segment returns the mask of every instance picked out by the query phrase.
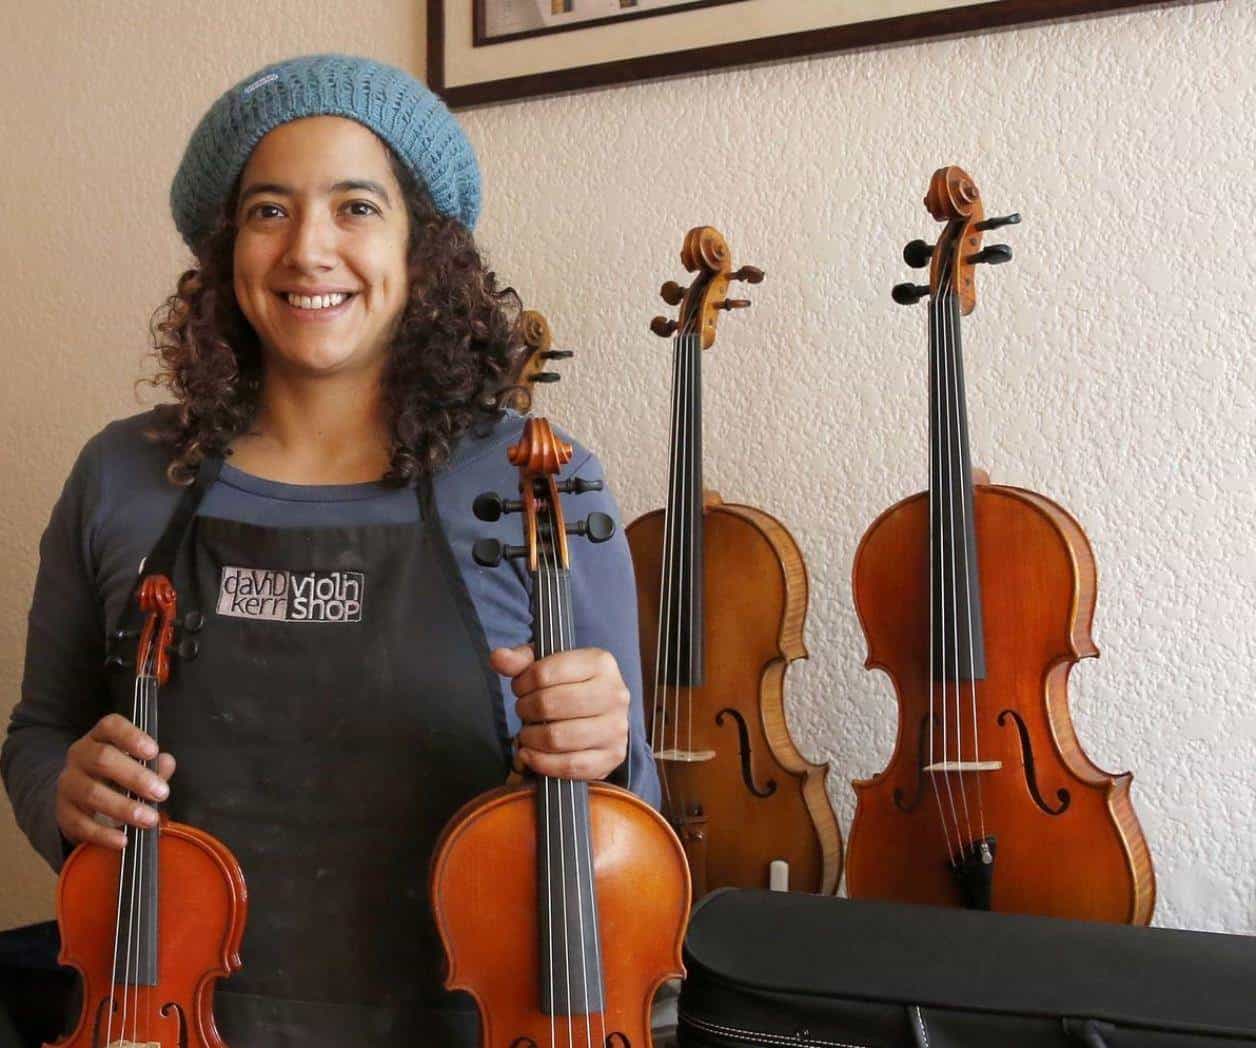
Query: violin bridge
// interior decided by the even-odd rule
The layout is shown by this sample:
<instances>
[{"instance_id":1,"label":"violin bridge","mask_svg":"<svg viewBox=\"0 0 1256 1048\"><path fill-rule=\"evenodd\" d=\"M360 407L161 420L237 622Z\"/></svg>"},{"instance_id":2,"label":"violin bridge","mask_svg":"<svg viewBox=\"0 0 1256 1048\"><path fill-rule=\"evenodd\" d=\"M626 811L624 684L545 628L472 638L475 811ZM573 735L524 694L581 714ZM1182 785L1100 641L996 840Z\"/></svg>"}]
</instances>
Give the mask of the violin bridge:
<instances>
[{"instance_id":1,"label":"violin bridge","mask_svg":"<svg viewBox=\"0 0 1256 1048\"><path fill-rule=\"evenodd\" d=\"M117 1040L110 1043L106 1048L161 1048L160 1043L155 1041L137 1042L129 1040Z\"/></svg>"},{"instance_id":2,"label":"violin bridge","mask_svg":"<svg viewBox=\"0 0 1256 1048\"><path fill-rule=\"evenodd\" d=\"M655 752L655 758L659 761L671 761L681 763L700 763L712 760L716 755L716 751L708 749L695 751L691 750L665 749Z\"/></svg>"},{"instance_id":3,"label":"violin bridge","mask_svg":"<svg viewBox=\"0 0 1256 1048\"><path fill-rule=\"evenodd\" d=\"M947 773L978 772L1000 770L1003 766L1002 761L944 761L930 764L924 767L922 771Z\"/></svg>"}]
</instances>

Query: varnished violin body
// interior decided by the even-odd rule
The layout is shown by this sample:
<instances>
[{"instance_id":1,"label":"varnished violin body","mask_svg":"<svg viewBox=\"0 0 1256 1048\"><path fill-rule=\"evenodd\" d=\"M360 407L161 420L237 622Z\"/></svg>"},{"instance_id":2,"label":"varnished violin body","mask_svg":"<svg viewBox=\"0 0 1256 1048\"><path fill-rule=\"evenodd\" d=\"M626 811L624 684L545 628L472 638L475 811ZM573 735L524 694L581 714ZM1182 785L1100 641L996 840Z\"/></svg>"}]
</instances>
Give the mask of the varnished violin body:
<instances>
[{"instance_id":1,"label":"varnished violin body","mask_svg":"<svg viewBox=\"0 0 1256 1048\"><path fill-rule=\"evenodd\" d=\"M730 281L761 282L763 273L749 265L733 272L728 244L713 227L696 227L687 233L680 260L695 277L687 289L669 281L660 290L665 302L680 306L678 322L656 316L650 329L673 340L674 363L667 507L638 518L627 529L636 578L648 726L663 790L663 809L685 846L696 898L720 887L778 888L834 893L841 873L841 835L825 790L826 767L808 763L793 744L783 713L783 681L789 662L806 656L803 633L808 594L807 574L800 550L786 528L771 515L749 506L725 503L702 487L702 355L714 343L718 311L748 308L750 301L728 298Z\"/></svg>"},{"instance_id":2,"label":"varnished violin body","mask_svg":"<svg viewBox=\"0 0 1256 1048\"><path fill-rule=\"evenodd\" d=\"M666 769L665 804L674 796L679 810L671 813L690 858L695 898L723 886L768 887L770 861L786 861L791 889L832 894L841 873L841 837L825 789L826 768L808 763L795 748L784 716L784 678L789 662L808 656L803 637L809 578L795 539L777 519L754 507L725 503L708 490L703 513L704 607L707 629L705 682L681 689L667 707L681 713L654 731L653 718L665 716L665 709L649 705L650 731L665 761L682 733L692 750L710 757L700 761L669 761ZM661 564L664 547L664 511L656 510L636 519L626 531L635 566L644 679L650 683L657 677Z\"/></svg>"},{"instance_id":3,"label":"varnished violin body","mask_svg":"<svg viewBox=\"0 0 1256 1048\"><path fill-rule=\"evenodd\" d=\"M436 917L448 960L447 988L468 991L479 1003L484 1048L542 1048L552 1043L556 1017L543 1010L538 956L544 953L538 910L536 783L501 788L476 800L454 816L438 844L432 872L432 897L443 900ZM689 904L685 866L683 854L667 824L648 804L626 791L604 783L589 783L589 817L605 995L602 1011L558 1017L559 1043L602 1048L639 1048L650 1045L650 1007L657 989L667 979L684 971L680 953ZM503 869L502 855L510 854L510 869Z\"/></svg>"},{"instance_id":4,"label":"varnished violin body","mask_svg":"<svg viewBox=\"0 0 1256 1048\"><path fill-rule=\"evenodd\" d=\"M159 932L158 980L155 984L118 988L112 976L116 929L115 911L121 868L119 853L94 845L79 845L65 862L58 884L57 909L62 941L59 963L77 970L82 980L83 1009L75 1029L56 1048L129 1048L156 1045L160 1048L226 1048L215 1027L212 1009L215 982L241 967L239 951L248 908L244 878L233 856L216 839L188 825L162 819L157 847L160 883L167 889L159 893L157 924Z\"/></svg>"},{"instance_id":5,"label":"varnished violin body","mask_svg":"<svg viewBox=\"0 0 1256 1048\"><path fill-rule=\"evenodd\" d=\"M80 844L66 860L58 880L57 916L62 944L59 962L79 971L83 1007L76 1027L56 1048L226 1048L213 1020L214 983L242 967L239 952L248 909L244 874L226 846L205 832L159 815L157 827L148 830L125 826L127 845L122 853L93 844ZM168 678L176 608L175 591L165 575L146 575L137 594L146 621L139 633L132 721L156 740L158 691Z\"/></svg>"},{"instance_id":6,"label":"varnished violin body","mask_svg":"<svg viewBox=\"0 0 1256 1048\"><path fill-rule=\"evenodd\" d=\"M998 769L950 777L962 827L977 820L979 777L985 832L997 841L991 910L1146 924L1153 914L1155 887L1150 857L1129 798L1130 774L1112 775L1096 767L1083 752L1069 713L1066 681L1075 662L1098 654L1090 630L1096 599L1096 572L1089 542L1078 523L1058 505L1040 495L1014 487L976 485L974 506L985 628L986 677L975 684L981 760L1000 764ZM948 847L927 765L930 728L928 664L929 596L927 494L921 493L890 507L866 532L855 555L853 596L868 643L867 667L886 671L899 700L898 741L886 770L855 785L858 802L847 854L847 891L852 896L955 906L963 901L947 859ZM960 696L962 717L971 717L967 687ZM942 805L951 804L944 783L939 784Z\"/></svg>"},{"instance_id":7,"label":"varnished violin body","mask_svg":"<svg viewBox=\"0 0 1256 1048\"><path fill-rule=\"evenodd\" d=\"M532 1048L560 1044L576 1048L649 1048L653 995L666 979L683 974L681 946L690 903L689 879L682 847L666 821L646 801L610 784L540 777L487 792L464 807L446 826L434 852L430 883L433 914L448 962L446 987L468 991L478 1003L484 1048ZM567 536L574 533L597 543L609 539L615 527L609 515L595 514L568 528L558 495L598 489L600 482L573 479L558 485L555 476L572 455L571 445L556 440L545 419L528 419L521 442L510 449L510 462L520 467L520 498L506 511L522 513L525 545L505 548L494 539L477 543L473 552L481 566L497 566L505 556L526 557L533 584L534 646L538 659L569 649L574 642ZM495 519L505 501L488 492L475 501L482 519Z\"/></svg>"},{"instance_id":8,"label":"varnished violin body","mask_svg":"<svg viewBox=\"0 0 1256 1048\"><path fill-rule=\"evenodd\" d=\"M1108 775L1084 754L1068 712L1067 680L1074 663L1097 654L1090 632L1096 597L1096 571L1088 539L1074 518L1049 499L1030 491L973 480L960 338L961 318L974 309L976 265L1011 261L1010 246L980 247L984 231L1020 222L1019 214L986 220L979 190L963 169L949 166L935 171L924 203L934 218L947 223L935 246L914 240L903 252L909 266L931 268L929 285L899 284L892 297L907 306L929 295L929 490L893 505L872 524L859 545L853 568L853 596L868 644L867 666L883 669L894 683L899 705L897 745L885 771L854 786L858 799L847 856L847 891L854 896L1118 922L1148 923L1156 896L1150 855L1129 799L1130 774Z\"/></svg>"}]
</instances>

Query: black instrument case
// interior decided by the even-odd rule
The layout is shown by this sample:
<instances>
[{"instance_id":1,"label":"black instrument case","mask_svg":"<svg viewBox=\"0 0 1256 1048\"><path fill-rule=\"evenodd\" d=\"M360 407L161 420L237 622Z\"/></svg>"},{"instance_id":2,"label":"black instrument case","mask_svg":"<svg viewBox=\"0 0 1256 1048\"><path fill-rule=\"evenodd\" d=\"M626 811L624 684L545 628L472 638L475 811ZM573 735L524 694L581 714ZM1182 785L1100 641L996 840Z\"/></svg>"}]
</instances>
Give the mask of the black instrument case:
<instances>
[{"instance_id":1,"label":"black instrument case","mask_svg":"<svg viewBox=\"0 0 1256 1048\"><path fill-rule=\"evenodd\" d=\"M813 1048L1227 1048L1256 1044L1256 937L1159 929L776 892L726 889L707 896L694 908L685 948L686 978L679 1001L678 1045L682 1048L742 1048L749 1045Z\"/></svg>"}]
</instances>

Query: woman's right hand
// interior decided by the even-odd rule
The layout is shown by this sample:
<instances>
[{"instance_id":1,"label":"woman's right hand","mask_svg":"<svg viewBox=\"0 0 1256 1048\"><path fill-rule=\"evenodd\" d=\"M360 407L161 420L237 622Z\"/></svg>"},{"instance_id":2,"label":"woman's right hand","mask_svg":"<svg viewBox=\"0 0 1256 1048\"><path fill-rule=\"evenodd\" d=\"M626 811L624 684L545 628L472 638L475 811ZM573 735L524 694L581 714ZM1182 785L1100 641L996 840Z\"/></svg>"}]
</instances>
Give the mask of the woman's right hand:
<instances>
[{"instance_id":1,"label":"woman's right hand","mask_svg":"<svg viewBox=\"0 0 1256 1048\"><path fill-rule=\"evenodd\" d=\"M170 792L166 784L176 768L174 758L168 753L158 753L156 741L119 714L108 714L68 749L65 766L57 779L56 816L61 834L71 843L89 842L120 851L126 846L124 831L97 821L97 813L117 822L141 828L154 828L158 822L156 809L142 800L163 801ZM140 762L157 758L151 771ZM126 797L127 790L135 797Z\"/></svg>"}]
</instances>

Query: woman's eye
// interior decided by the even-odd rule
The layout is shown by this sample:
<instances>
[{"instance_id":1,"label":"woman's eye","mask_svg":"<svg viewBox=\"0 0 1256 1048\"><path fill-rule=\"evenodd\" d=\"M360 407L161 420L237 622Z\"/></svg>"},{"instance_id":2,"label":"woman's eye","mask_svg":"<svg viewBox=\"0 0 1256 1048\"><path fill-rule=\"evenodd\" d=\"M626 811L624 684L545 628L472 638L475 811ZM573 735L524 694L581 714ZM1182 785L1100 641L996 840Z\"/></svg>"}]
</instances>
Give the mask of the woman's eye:
<instances>
[{"instance_id":1,"label":"woman's eye","mask_svg":"<svg viewBox=\"0 0 1256 1048\"><path fill-rule=\"evenodd\" d=\"M268 218L277 217L278 214L282 214L282 209L276 205L267 203L263 203L254 206L249 213L249 217Z\"/></svg>"},{"instance_id":2,"label":"woman's eye","mask_svg":"<svg viewBox=\"0 0 1256 1048\"><path fill-rule=\"evenodd\" d=\"M372 214L380 214L379 209L372 204L365 201L353 201L346 205L355 217L365 217Z\"/></svg>"}]
</instances>

